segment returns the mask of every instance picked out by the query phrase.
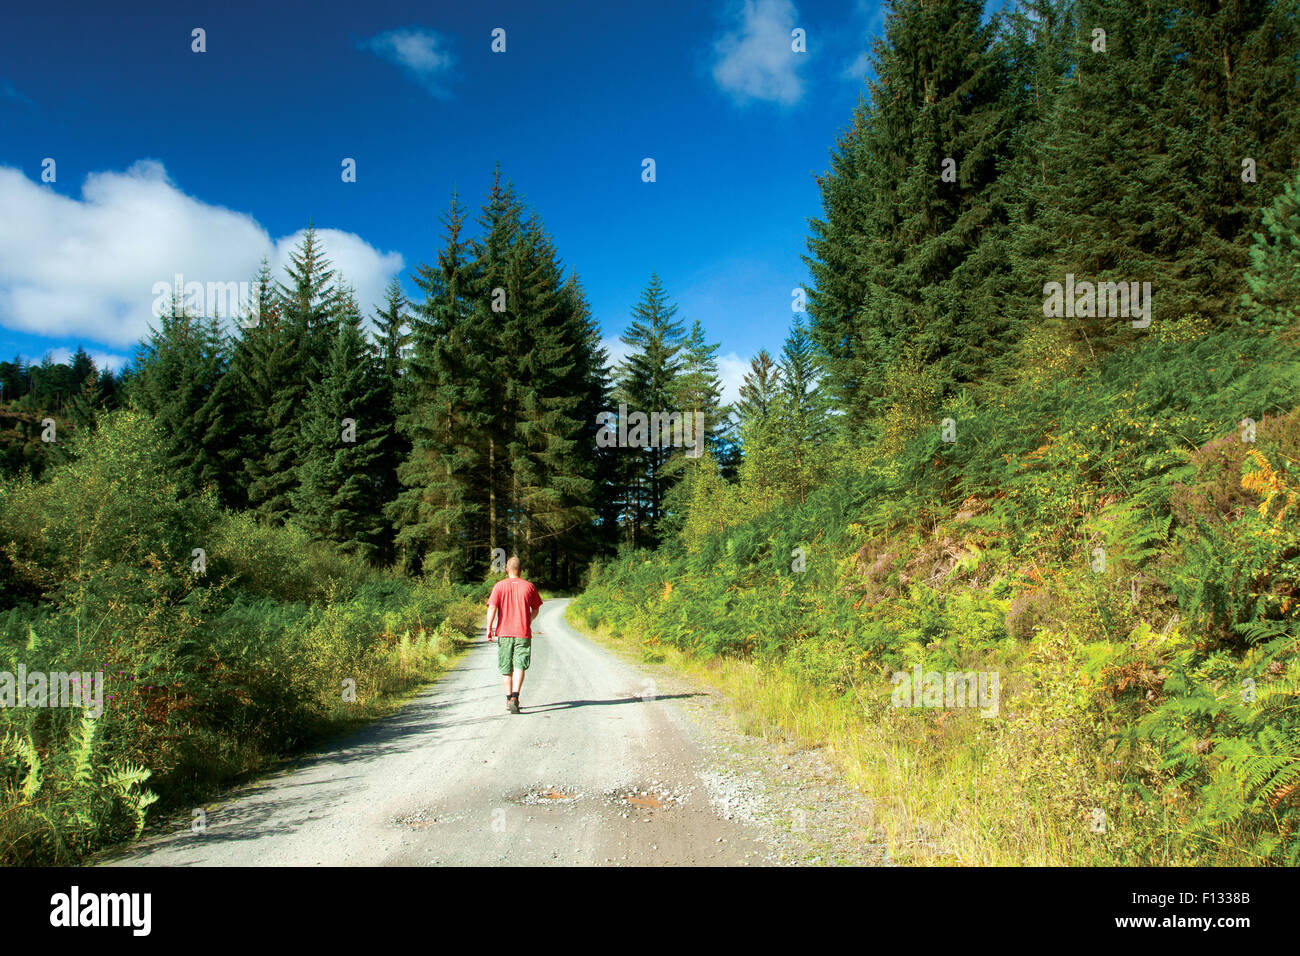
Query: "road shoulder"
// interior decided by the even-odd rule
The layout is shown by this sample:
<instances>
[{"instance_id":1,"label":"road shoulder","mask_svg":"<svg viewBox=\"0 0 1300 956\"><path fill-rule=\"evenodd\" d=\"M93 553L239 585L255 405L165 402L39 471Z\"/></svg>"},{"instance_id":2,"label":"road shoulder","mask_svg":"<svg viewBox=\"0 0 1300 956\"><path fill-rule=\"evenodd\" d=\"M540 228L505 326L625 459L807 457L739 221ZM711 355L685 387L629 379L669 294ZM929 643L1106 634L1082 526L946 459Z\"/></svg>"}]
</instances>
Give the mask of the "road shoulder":
<instances>
[{"instance_id":1,"label":"road shoulder","mask_svg":"<svg viewBox=\"0 0 1300 956\"><path fill-rule=\"evenodd\" d=\"M776 862L786 865L840 865L873 866L890 865L887 849L874 821L870 799L843 783L818 749L805 747L787 738L772 739L745 733L738 724L737 714L728 695L666 663L646 662L632 644L595 631L566 613L564 620L570 629L647 678L643 694L674 698L681 730L710 765L703 775L712 809L723 819L740 822L771 848Z\"/></svg>"}]
</instances>

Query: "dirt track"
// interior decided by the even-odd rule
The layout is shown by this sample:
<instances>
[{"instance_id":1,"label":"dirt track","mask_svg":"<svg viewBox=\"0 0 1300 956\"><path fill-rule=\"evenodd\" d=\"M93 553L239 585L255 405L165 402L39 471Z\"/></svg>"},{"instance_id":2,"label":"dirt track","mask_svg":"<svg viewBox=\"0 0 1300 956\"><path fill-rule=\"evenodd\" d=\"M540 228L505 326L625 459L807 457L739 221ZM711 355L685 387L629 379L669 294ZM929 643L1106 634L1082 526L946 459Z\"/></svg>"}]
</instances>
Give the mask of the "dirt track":
<instances>
[{"instance_id":1,"label":"dirt track","mask_svg":"<svg viewBox=\"0 0 1300 956\"><path fill-rule=\"evenodd\" d=\"M184 818L113 860L111 865L728 865L807 861L875 862L869 844L848 854L816 847L819 840L842 847L847 830L860 830L846 801L815 754L753 742L725 729L718 702L690 684L632 665L574 632L563 620L564 601L549 601L537 619L533 661L522 692L524 714L508 715L496 666L496 644L474 645L455 669L396 714L205 809L206 829L195 835Z\"/></svg>"}]
</instances>

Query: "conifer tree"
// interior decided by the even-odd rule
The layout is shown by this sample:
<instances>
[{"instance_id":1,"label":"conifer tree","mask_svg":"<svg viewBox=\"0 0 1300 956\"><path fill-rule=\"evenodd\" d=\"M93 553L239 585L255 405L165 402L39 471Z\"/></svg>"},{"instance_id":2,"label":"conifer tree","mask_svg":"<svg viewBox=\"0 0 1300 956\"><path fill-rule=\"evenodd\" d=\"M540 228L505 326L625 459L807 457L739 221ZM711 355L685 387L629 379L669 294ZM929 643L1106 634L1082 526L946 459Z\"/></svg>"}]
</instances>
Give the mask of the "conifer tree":
<instances>
[{"instance_id":1,"label":"conifer tree","mask_svg":"<svg viewBox=\"0 0 1300 956\"><path fill-rule=\"evenodd\" d=\"M294 509L290 497L299 482L301 421L309 382L318 380L324 365L324 348L337 298L333 283L333 272L310 224L286 268L288 282L277 284L277 323L265 331L265 375L270 386L264 409L265 446L255 450L249 465L249 503L264 519L282 523Z\"/></svg>"},{"instance_id":2,"label":"conifer tree","mask_svg":"<svg viewBox=\"0 0 1300 956\"><path fill-rule=\"evenodd\" d=\"M617 484L618 448L601 448L597 437L600 430L598 416L609 409L611 389L609 356L602 344L600 328L592 313L580 280L571 274L564 285L577 343L574 347L576 380L572 386L582 396L575 412L581 426L577 444L572 453L579 461L588 463L592 488L580 502L591 508L591 520L584 526L577 526L560 536L555 545L562 558L555 562L563 568L562 582L566 587L575 584L577 572L590 558L610 555L616 550L619 536Z\"/></svg>"},{"instance_id":3,"label":"conifer tree","mask_svg":"<svg viewBox=\"0 0 1300 956\"><path fill-rule=\"evenodd\" d=\"M230 345L217 317L202 318L188 312L179 294L140 350L138 361L139 370L132 383L131 398L137 406L157 419L167 440L167 463L185 494L197 494L209 485L229 507L243 503L237 481L232 481L231 472L239 450L239 430L233 407L223 400L222 382L230 362Z\"/></svg>"},{"instance_id":4,"label":"conifer tree","mask_svg":"<svg viewBox=\"0 0 1300 956\"><path fill-rule=\"evenodd\" d=\"M682 367L683 327L676 319L677 306L671 303L657 274L653 274L634 311L631 324L619 339L632 350L617 369L615 396L616 402L626 405L628 413L640 412L647 416L676 410L679 385L678 377ZM664 497L669 486L664 470L672 450L657 446L620 448L620 460L623 464L622 505L625 540L634 548L655 546L659 541L656 526L662 514ZM629 442L634 441L634 430L628 428ZM643 437L647 444L651 437L647 433Z\"/></svg>"},{"instance_id":5,"label":"conifer tree","mask_svg":"<svg viewBox=\"0 0 1300 956\"><path fill-rule=\"evenodd\" d=\"M737 411L742 430L752 421L757 420L766 421L772 414L776 404L781 381L780 371L768 352L763 348L751 361L751 370L746 373L739 391L740 395Z\"/></svg>"},{"instance_id":6,"label":"conifer tree","mask_svg":"<svg viewBox=\"0 0 1300 956\"><path fill-rule=\"evenodd\" d=\"M380 448L380 455L376 464L380 510L386 515L402 490L397 470L410 453L410 444L398 428L398 422L406 412L407 390L405 380L408 346L411 336L406 299L399 280L394 276L386 291L385 304L376 313L375 361L379 377L379 393L377 400L385 433ZM393 561L395 554L395 534L391 524L387 524L380 537L377 560L386 567Z\"/></svg>"},{"instance_id":7,"label":"conifer tree","mask_svg":"<svg viewBox=\"0 0 1300 956\"><path fill-rule=\"evenodd\" d=\"M1044 175L1030 184L1035 215L1025 223L1026 287L1071 275L1090 282L1150 283L1150 322L1169 323L1196 316L1219 323L1232 319L1243 289L1241 277L1260 211L1289 174L1300 138L1300 88L1296 81L1295 51L1300 44L1300 27L1291 4L1254 0L1226 3L1132 5L1116 0L1079 0L1072 61L1044 131ZM1075 307L1073 317L1048 319L1094 354L1138 341L1144 329L1085 302Z\"/></svg>"},{"instance_id":8,"label":"conifer tree","mask_svg":"<svg viewBox=\"0 0 1300 956\"><path fill-rule=\"evenodd\" d=\"M512 518L514 488L508 464L519 415L518 405L520 384L514 377L514 370L520 368L529 342L504 331L508 322L517 333L519 321L508 318L513 296L521 295L514 248L522 235L523 207L510 183L503 183L499 167L495 172L489 195L476 220L482 233L471 243L472 255L469 289L470 324L482 343L474 358L474 367L469 377L480 390L485 403L481 424L474 437L481 457L477 470L476 506L481 509L487 521L474 542L485 560L498 549L514 553L520 546L517 523Z\"/></svg>"},{"instance_id":9,"label":"conifer tree","mask_svg":"<svg viewBox=\"0 0 1300 956\"><path fill-rule=\"evenodd\" d=\"M412 306L412 348L398 429L412 448L397 472L403 489L386 513L397 531L395 545L407 570L437 573L449 581L464 578L472 554L482 563L488 558L480 467L489 412L488 347L485 330L471 308L473 269L470 246L464 234L465 213L456 195L443 217L445 241L435 265L421 264L413 279L425 298Z\"/></svg>"},{"instance_id":10,"label":"conifer tree","mask_svg":"<svg viewBox=\"0 0 1300 956\"><path fill-rule=\"evenodd\" d=\"M722 382L718 374L717 352L721 346L717 343L708 343L701 323L696 318L687 334L681 351L682 366L678 376L679 407L685 415L703 414L705 427L704 448L716 457L725 455L731 410L721 402ZM702 461L702 456L691 460Z\"/></svg>"},{"instance_id":11,"label":"conifer tree","mask_svg":"<svg viewBox=\"0 0 1300 956\"><path fill-rule=\"evenodd\" d=\"M372 352L362 328L362 316L353 291L345 288L335 299L337 310L332 322L322 327L322 334L334 338L318 377L309 390L301 424L299 482L291 493L294 520L317 538L334 542L341 550L371 559L381 544L384 527L380 498L382 491L380 467L389 424L385 417L381 376L371 360Z\"/></svg>"},{"instance_id":12,"label":"conifer tree","mask_svg":"<svg viewBox=\"0 0 1300 956\"><path fill-rule=\"evenodd\" d=\"M1005 254L1010 188L1000 175L1011 153L1015 112L1004 49L996 43L996 24L982 22L983 4L975 0L897 0L890 8L884 40L876 44L870 102L860 103L833 153L830 173L820 179L826 218L813 221L807 261L815 282L809 302L813 336L828 357L827 368L837 399L856 421L880 412L886 403L882 385L894 360L910 345L916 347L954 383L976 379L1015 333L1014 322L997 307L1010 281Z\"/></svg>"},{"instance_id":13,"label":"conifer tree","mask_svg":"<svg viewBox=\"0 0 1300 956\"><path fill-rule=\"evenodd\" d=\"M255 507L259 502L252 485L258 480L263 457L269 448L271 431L271 408L275 394L281 389L285 372L281 359L286 346L284 326L269 264L264 257L252 284L252 299L245 307L238 339L234 342L229 374L222 383L229 397L242 408L242 473L234 477L247 507Z\"/></svg>"},{"instance_id":14,"label":"conifer tree","mask_svg":"<svg viewBox=\"0 0 1300 956\"><path fill-rule=\"evenodd\" d=\"M1300 48L1300 9L1290 0L1191 0L1167 6L1164 22L1170 35L1175 66L1170 76L1171 118L1175 124L1168 137L1172 183L1178 200L1189 210L1196 223L1189 234L1178 237L1188 244L1179 256L1180 276L1193 310L1221 324L1234 318L1253 233L1259 227L1261 213L1289 181L1300 151L1300 81L1297 77L1297 52Z\"/></svg>"},{"instance_id":15,"label":"conifer tree","mask_svg":"<svg viewBox=\"0 0 1300 956\"><path fill-rule=\"evenodd\" d=\"M1254 235L1254 243L1249 251L1250 267L1245 277L1247 289L1241 299L1245 319L1261 326L1286 327L1293 325L1300 316L1300 166L1296 173L1263 213L1261 230Z\"/></svg>"},{"instance_id":16,"label":"conifer tree","mask_svg":"<svg viewBox=\"0 0 1300 956\"><path fill-rule=\"evenodd\" d=\"M552 575L561 576L559 540L592 521L593 462L584 440L591 432L582 415L590 387L587 348L589 340L586 306L567 286L554 246L535 215L527 221L514 248L512 280L501 328L504 336L528 343L511 375L517 416L513 439L507 446L507 460L511 476L511 521L518 554L536 566L538 558L549 558Z\"/></svg>"},{"instance_id":17,"label":"conifer tree","mask_svg":"<svg viewBox=\"0 0 1300 956\"><path fill-rule=\"evenodd\" d=\"M800 501L804 500L822 471L820 457L828 439L829 424L824 396L818 386L818 366L814 346L801 319L796 319L782 349L782 356L777 366L778 390L776 414L792 465L792 491Z\"/></svg>"}]
</instances>

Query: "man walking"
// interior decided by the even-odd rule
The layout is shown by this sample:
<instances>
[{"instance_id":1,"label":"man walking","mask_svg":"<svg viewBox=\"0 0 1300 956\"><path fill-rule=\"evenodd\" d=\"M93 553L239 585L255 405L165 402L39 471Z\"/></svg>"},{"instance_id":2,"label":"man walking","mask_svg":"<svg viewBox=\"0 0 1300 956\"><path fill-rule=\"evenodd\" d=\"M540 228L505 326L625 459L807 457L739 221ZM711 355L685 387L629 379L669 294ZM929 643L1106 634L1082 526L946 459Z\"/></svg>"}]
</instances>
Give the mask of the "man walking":
<instances>
[{"instance_id":1,"label":"man walking","mask_svg":"<svg viewBox=\"0 0 1300 956\"><path fill-rule=\"evenodd\" d=\"M521 714L519 698L525 672L529 666L531 657L531 623L536 617L543 602L536 588L520 577L520 559L513 555L506 562L507 577L497 582L489 596L486 623L487 640L498 639L498 662L507 696L507 713Z\"/></svg>"}]
</instances>

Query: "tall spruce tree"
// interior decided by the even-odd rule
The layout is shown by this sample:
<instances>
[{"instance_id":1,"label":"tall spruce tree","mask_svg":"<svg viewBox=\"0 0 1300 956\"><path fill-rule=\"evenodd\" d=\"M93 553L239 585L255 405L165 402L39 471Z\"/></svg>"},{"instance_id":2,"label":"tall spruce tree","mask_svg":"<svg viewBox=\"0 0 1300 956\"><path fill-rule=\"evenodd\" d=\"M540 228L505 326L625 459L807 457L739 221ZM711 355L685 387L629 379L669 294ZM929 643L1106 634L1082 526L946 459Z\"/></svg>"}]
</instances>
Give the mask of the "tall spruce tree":
<instances>
[{"instance_id":1,"label":"tall spruce tree","mask_svg":"<svg viewBox=\"0 0 1300 956\"><path fill-rule=\"evenodd\" d=\"M609 355L603 346L600 328L592 313L580 280L571 274L564 285L575 341L574 347L575 377L571 387L582 396L574 412L581 424L576 447L571 452L577 459L590 465L591 489L578 501L591 509L591 520L585 525L576 525L555 540L553 564L559 571L559 582L564 586L576 585L578 572L591 558L613 554L618 542L617 448L601 448L598 441L600 427L598 416L609 409L611 388Z\"/></svg>"},{"instance_id":2,"label":"tall spruce tree","mask_svg":"<svg viewBox=\"0 0 1300 956\"><path fill-rule=\"evenodd\" d=\"M239 450L240 436L237 405L227 400L227 390L221 387L230 362L230 344L217 316L204 318L189 312L181 296L176 295L169 311L160 317L160 323L143 345L137 358L139 369L131 384L131 401L158 421L166 438L168 465L185 494L196 494L209 486L228 507L242 504L242 492L234 476Z\"/></svg>"},{"instance_id":3,"label":"tall spruce tree","mask_svg":"<svg viewBox=\"0 0 1300 956\"><path fill-rule=\"evenodd\" d=\"M1295 174L1264 212L1260 231L1256 233L1249 253L1250 267L1245 277L1247 289L1243 294L1241 306L1245 319L1262 327L1291 327L1300 317L1300 166Z\"/></svg>"},{"instance_id":4,"label":"tall spruce tree","mask_svg":"<svg viewBox=\"0 0 1300 956\"><path fill-rule=\"evenodd\" d=\"M619 366L616 375L615 399L627 408L628 415L638 412L648 417L654 413L664 414L675 410L679 396L679 374L682 368L683 327L676 319L677 306L671 303L658 275L654 273L632 313L632 321L619 339L632 350ZM665 469L673 449L655 445L620 449L620 459L624 468L622 512L625 542L634 548L653 547L660 541L656 526L662 514L664 497L670 485ZM629 426L629 443L636 433Z\"/></svg>"},{"instance_id":5,"label":"tall spruce tree","mask_svg":"<svg viewBox=\"0 0 1300 956\"><path fill-rule=\"evenodd\" d=\"M1192 0L1168 5L1166 19L1176 66L1170 81L1172 131L1169 140L1175 183L1196 222L1182 257L1182 278L1196 311L1219 324L1234 319L1253 234L1272 198L1288 183L1300 153L1300 6L1289 0Z\"/></svg>"},{"instance_id":6,"label":"tall spruce tree","mask_svg":"<svg viewBox=\"0 0 1300 956\"><path fill-rule=\"evenodd\" d=\"M289 347L273 278L268 262L264 257L252 284L252 300L248 305L240 333L234 344L229 374L223 381L223 386L242 409L242 473L235 477L247 506L254 507L259 503L252 486L258 479L263 458L270 447L271 409L275 395L282 389L287 369L283 362L284 351Z\"/></svg>"},{"instance_id":7,"label":"tall spruce tree","mask_svg":"<svg viewBox=\"0 0 1300 956\"><path fill-rule=\"evenodd\" d=\"M409 329L410 318L406 311L408 303L398 278L394 277L387 288L384 305L376 311L375 362L379 377L379 393L377 400L385 430L376 467L380 511L386 515L402 490L397 470L410 453L411 445L398 428L399 419L406 413L406 369L411 333ZM384 566L391 564L395 556L395 532L389 522L380 536L376 558Z\"/></svg>"},{"instance_id":8,"label":"tall spruce tree","mask_svg":"<svg viewBox=\"0 0 1300 956\"><path fill-rule=\"evenodd\" d=\"M468 300L472 326L481 331L483 345L472 378L477 382L487 403L480 432L475 436L481 456L476 485L478 506L486 517L486 526L476 536L485 563L497 549L515 553L520 546L514 487L508 464L519 415L520 382L514 376L524 361L528 340L506 332L507 325L517 333L519 318L509 318L512 297L521 294L515 246L522 240L524 209L511 184L503 182L499 167L495 172L489 195L476 220L482 233L473 241Z\"/></svg>"},{"instance_id":9,"label":"tall spruce tree","mask_svg":"<svg viewBox=\"0 0 1300 956\"><path fill-rule=\"evenodd\" d=\"M1000 175L1012 152L1015 112L1005 51L996 41L996 24L982 22L983 4L975 0L898 0L891 5L884 39L876 44L869 103L861 103L832 155L832 168L820 181L826 218L813 221L807 261L815 282L809 302L813 336L828 356L827 369L840 402L856 421L880 412L888 402L882 386L892 365L908 346L916 347L954 383L977 379L1015 333L1015 323L997 307L1010 281L1006 258L1009 186Z\"/></svg>"},{"instance_id":10,"label":"tall spruce tree","mask_svg":"<svg viewBox=\"0 0 1300 956\"><path fill-rule=\"evenodd\" d=\"M412 448L397 472L403 488L387 512L396 530L395 544L407 570L436 573L448 581L465 577L473 557L480 566L488 559L481 466L490 411L489 346L485 328L471 306L473 291L472 250L464 234L465 212L455 194L443 218L445 242L434 265L421 264L412 280L425 296L413 306L412 347L399 430Z\"/></svg>"},{"instance_id":11,"label":"tall spruce tree","mask_svg":"<svg viewBox=\"0 0 1300 956\"><path fill-rule=\"evenodd\" d=\"M780 370L767 351L763 348L751 361L751 368L745 375L739 391L740 395L737 412L742 430L753 421L765 421L774 413L781 383Z\"/></svg>"},{"instance_id":12,"label":"tall spruce tree","mask_svg":"<svg viewBox=\"0 0 1300 956\"><path fill-rule=\"evenodd\" d=\"M333 284L333 273L313 228L310 224L297 248L291 254L286 273L287 282L279 283L276 296L278 319L273 329L266 329L267 371L272 390L267 393L265 408L265 447L255 450L248 464L250 505L265 519L282 523L294 509L290 497L300 479L302 417L309 383L318 379L324 367L328 333L337 304L337 294Z\"/></svg>"},{"instance_id":13,"label":"tall spruce tree","mask_svg":"<svg viewBox=\"0 0 1300 956\"><path fill-rule=\"evenodd\" d=\"M290 492L294 521L318 539L333 541L343 551L372 559L382 545L385 530L382 512L383 477L381 470L383 451L390 426L384 402L382 377L364 333L361 312L352 289L341 289L335 299L335 315L319 329L324 341L332 340L318 377L310 386L300 426L298 485Z\"/></svg>"},{"instance_id":14,"label":"tall spruce tree","mask_svg":"<svg viewBox=\"0 0 1300 956\"><path fill-rule=\"evenodd\" d=\"M528 343L510 377L516 418L513 439L506 447L511 479L511 525L517 553L536 569L544 559L554 580L565 576L557 544L574 530L592 523L593 462L584 441L589 429L582 416L589 387L590 370L582 365L589 336L583 306L565 287L565 278L553 244L535 215L525 222L520 239L515 245L506 310L501 325L502 335Z\"/></svg>"},{"instance_id":15,"label":"tall spruce tree","mask_svg":"<svg viewBox=\"0 0 1300 956\"><path fill-rule=\"evenodd\" d=\"M684 415L702 414L705 428L703 450L707 450L716 458L725 457L729 434L731 409L722 402L722 382L719 376L717 354L720 347L719 343L708 343L701 323L695 318L684 340L681 353L682 365L678 377L679 407ZM691 460L701 461L702 456Z\"/></svg>"},{"instance_id":16,"label":"tall spruce tree","mask_svg":"<svg viewBox=\"0 0 1300 956\"><path fill-rule=\"evenodd\" d=\"M1295 51L1300 45L1300 24L1293 4L1258 0L1131 5L1117 0L1079 0L1071 62L1040 138L1051 145L1044 151L1043 176L1029 182L1033 215L1024 219L1018 249L1028 295L1039 293L1043 283L1074 275L1077 282L1150 283L1150 321L1164 324L1197 317L1217 324L1235 318L1251 236L1262 209L1288 176L1300 142L1300 98ZM1070 315L1040 319L1095 353L1130 344L1150 332L1100 305L1093 306L1082 296Z\"/></svg>"},{"instance_id":17,"label":"tall spruce tree","mask_svg":"<svg viewBox=\"0 0 1300 956\"><path fill-rule=\"evenodd\" d=\"M777 364L778 386L777 390L776 415L792 468L791 490L800 502L804 500L822 472L821 456L828 441L830 427L824 395L818 386L819 371L815 348L801 319L797 317L783 346L781 358Z\"/></svg>"},{"instance_id":18,"label":"tall spruce tree","mask_svg":"<svg viewBox=\"0 0 1300 956\"><path fill-rule=\"evenodd\" d=\"M472 242L463 236L465 217L457 199L446 217L447 241L436 268L422 265L415 278L426 299L415 305L407 407L400 424L412 451L399 470L403 490L389 511L408 561L455 581L487 574L494 552L517 552L540 578L569 584L595 546L592 529L598 458L595 454L595 414L605 404L605 357L599 346L599 332L576 277L565 276L553 244L538 216L530 215L498 171L478 219L482 231Z\"/></svg>"}]
</instances>

